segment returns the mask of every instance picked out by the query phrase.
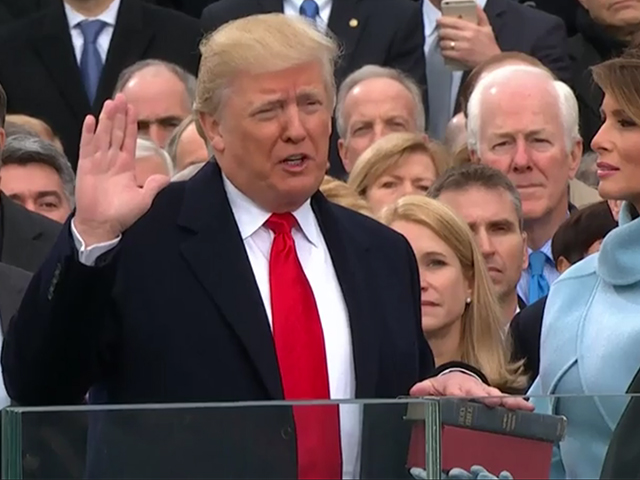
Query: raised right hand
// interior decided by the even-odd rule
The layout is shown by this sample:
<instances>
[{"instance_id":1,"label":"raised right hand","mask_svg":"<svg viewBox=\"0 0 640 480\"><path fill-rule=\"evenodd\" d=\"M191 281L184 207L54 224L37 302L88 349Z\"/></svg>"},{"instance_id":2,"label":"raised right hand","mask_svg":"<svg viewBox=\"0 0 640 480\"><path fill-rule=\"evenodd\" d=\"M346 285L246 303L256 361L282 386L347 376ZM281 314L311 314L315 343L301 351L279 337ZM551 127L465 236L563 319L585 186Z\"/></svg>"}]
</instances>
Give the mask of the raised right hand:
<instances>
[{"instance_id":1,"label":"raised right hand","mask_svg":"<svg viewBox=\"0 0 640 480\"><path fill-rule=\"evenodd\" d=\"M156 194L169 183L169 178L164 175L153 175L147 180L142 188L138 187L135 178L135 154L137 134L137 119L133 107L129 105L122 94L118 94L115 99L106 101L96 125L95 117L89 116L84 121L81 138L76 181L76 212L73 220L75 228L87 247L115 239L128 228L148 210Z\"/></svg>"}]
</instances>

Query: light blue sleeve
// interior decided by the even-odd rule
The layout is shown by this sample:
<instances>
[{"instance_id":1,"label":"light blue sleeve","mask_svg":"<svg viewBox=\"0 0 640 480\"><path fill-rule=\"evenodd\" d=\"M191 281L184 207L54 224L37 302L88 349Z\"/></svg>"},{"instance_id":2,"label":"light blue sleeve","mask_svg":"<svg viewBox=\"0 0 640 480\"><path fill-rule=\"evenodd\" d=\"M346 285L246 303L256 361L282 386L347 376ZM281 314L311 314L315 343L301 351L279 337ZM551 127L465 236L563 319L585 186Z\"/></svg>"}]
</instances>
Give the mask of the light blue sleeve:
<instances>
[{"instance_id":1,"label":"light blue sleeve","mask_svg":"<svg viewBox=\"0 0 640 480\"><path fill-rule=\"evenodd\" d=\"M543 394L539 376L531 386L527 395L531 397L530 402L534 405L536 413L549 414L553 414L553 411L551 403L551 398ZM554 445L553 450L549 479L556 480L566 480L566 474L562 459L561 453L558 445Z\"/></svg>"}]
</instances>

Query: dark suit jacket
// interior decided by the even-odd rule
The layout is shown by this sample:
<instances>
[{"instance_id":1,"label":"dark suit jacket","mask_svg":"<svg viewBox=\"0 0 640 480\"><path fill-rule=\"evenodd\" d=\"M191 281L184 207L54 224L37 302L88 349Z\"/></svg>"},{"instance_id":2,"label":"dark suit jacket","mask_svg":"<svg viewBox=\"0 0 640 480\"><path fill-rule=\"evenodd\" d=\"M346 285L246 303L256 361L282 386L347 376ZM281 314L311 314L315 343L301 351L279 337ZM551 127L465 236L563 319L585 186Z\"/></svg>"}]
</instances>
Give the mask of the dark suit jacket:
<instances>
[{"instance_id":1,"label":"dark suit jacket","mask_svg":"<svg viewBox=\"0 0 640 480\"><path fill-rule=\"evenodd\" d=\"M426 91L426 69L424 53L424 27L420 5L408 0L334 0L327 28L340 40L343 51L335 73L337 86L351 73L364 65L373 64L396 68L407 73ZM232 20L260 13L283 12L283 0L219 0L205 9L202 16L202 25L204 30L211 31ZM345 177L345 173L337 151L337 133L335 127L331 139L331 149L330 153L331 167L330 174L339 178ZM425 109L428 113L427 94L423 98ZM351 19L356 19L358 23L355 27L351 25Z\"/></svg>"},{"instance_id":2,"label":"dark suit jacket","mask_svg":"<svg viewBox=\"0 0 640 480\"><path fill-rule=\"evenodd\" d=\"M59 233L61 225L53 220L28 210L21 205L11 200L4 194L0 192L0 218L2 222L2 243L0 255L0 261L30 272L34 272L38 269L49 253Z\"/></svg>"},{"instance_id":3,"label":"dark suit jacket","mask_svg":"<svg viewBox=\"0 0 640 480\"><path fill-rule=\"evenodd\" d=\"M176 63L195 75L199 59L198 46L201 32L198 21L178 12L149 5L139 0L122 0L94 105L90 105L85 92L72 43L68 24L61 1L51 8L16 23L0 31L0 82L7 93L9 113L21 113L41 118L48 122L61 139L66 152L72 164L76 165L82 122L87 114L99 114L103 102L112 96L118 76L123 69L142 59L155 58Z\"/></svg>"},{"instance_id":4,"label":"dark suit jacket","mask_svg":"<svg viewBox=\"0 0 640 480\"><path fill-rule=\"evenodd\" d=\"M498 45L502 51L515 51L525 53L538 59L555 74L561 80L569 82L571 78L571 71L568 53L567 34L562 20L545 12L520 4L513 0L487 0L484 10L492 27ZM466 72L463 78L463 83L466 78L470 72Z\"/></svg>"},{"instance_id":5,"label":"dark suit jacket","mask_svg":"<svg viewBox=\"0 0 640 480\"><path fill-rule=\"evenodd\" d=\"M31 274L23 270L4 263L0 263L0 317L3 336L7 333L10 320L17 311L27 286L31 278Z\"/></svg>"},{"instance_id":6,"label":"dark suit jacket","mask_svg":"<svg viewBox=\"0 0 640 480\"><path fill-rule=\"evenodd\" d=\"M579 104L580 114L580 124L581 134L586 148L590 150L590 143L602 124L600 113L600 107L604 96L602 91L594 82L590 71L591 67L611 58L620 56L626 45L612 37L605 29L594 22L586 11L582 8L577 11L577 24L578 34L571 38L569 42L569 51L572 64L572 84Z\"/></svg>"},{"instance_id":7,"label":"dark suit jacket","mask_svg":"<svg viewBox=\"0 0 640 480\"><path fill-rule=\"evenodd\" d=\"M211 4L215 0L144 0L150 3L162 7L171 8L196 18L200 18L204 8Z\"/></svg>"},{"instance_id":8,"label":"dark suit jacket","mask_svg":"<svg viewBox=\"0 0 640 480\"><path fill-rule=\"evenodd\" d=\"M219 166L211 162L189 181L171 184L158 195L149 212L125 233L119 246L97 267L85 267L77 261L68 223L46 262L34 277L6 337L2 353L3 374L9 395L20 404L54 405L79 403L92 386L92 401L112 403L230 402L244 400L276 400L284 398L273 341L266 312L237 226L224 190ZM149 410L111 412L94 418L90 439L89 463L92 477L128 478L292 478L296 476L295 446L290 409L272 404L261 407L157 411ZM312 206L332 258L349 313L354 356L357 398L393 398L407 394L413 384L433 372L433 358L420 328L419 279L415 258L405 239L374 220L330 203L319 193L312 198ZM405 472L408 437L402 417L404 408L373 407L364 409L362 457L362 478L400 478Z\"/></svg>"},{"instance_id":9,"label":"dark suit jacket","mask_svg":"<svg viewBox=\"0 0 640 480\"><path fill-rule=\"evenodd\" d=\"M630 400L613 433L604 462L600 478L604 480L615 479L640 479L640 465L637 460L640 456L640 434L637 426L640 421L640 379L640 370L638 370L626 393L635 395Z\"/></svg>"},{"instance_id":10,"label":"dark suit jacket","mask_svg":"<svg viewBox=\"0 0 640 480\"><path fill-rule=\"evenodd\" d=\"M510 331L513 341L513 355L515 360L525 360L524 366L527 374L529 375L530 383L538 376L540 359L540 337L544 310L547 298L546 296L521 310L513 319L510 324Z\"/></svg>"}]
</instances>

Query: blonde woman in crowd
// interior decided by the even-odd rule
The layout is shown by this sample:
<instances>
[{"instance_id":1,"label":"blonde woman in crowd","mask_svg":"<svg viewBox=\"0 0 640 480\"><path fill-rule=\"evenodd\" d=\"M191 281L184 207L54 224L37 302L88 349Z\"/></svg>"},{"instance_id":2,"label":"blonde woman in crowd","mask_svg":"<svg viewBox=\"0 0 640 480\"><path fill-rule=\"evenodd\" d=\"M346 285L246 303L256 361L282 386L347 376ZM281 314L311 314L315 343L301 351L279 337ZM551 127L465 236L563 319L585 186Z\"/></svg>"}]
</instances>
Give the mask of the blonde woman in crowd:
<instances>
[{"instance_id":1,"label":"blonde woman in crowd","mask_svg":"<svg viewBox=\"0 0 640 480\"><path fill-rule=\"evenodd\" d=\"M433 142L425 142L425 135L413 133L392 133L382 138L369 147L357 160L349 176L348 184L362 197L368 202L373 212L377 214L385 207L403 196L413 194L425 194L438 176L449 166L450 162L445 148Z\"/></svg>"},{"instance_id":2,"label":"blonde woman in crowd","mask_svg":"<svg viewBox=\"0 0 640 480\"><path fill-rule=\"evenodd\" d=\"M346 183L333 177L326 175L324 178L320 188L321 193L330 201L368 216L374 216L367 202L361 197Z\"/></svg>"},{"instance_id":3,"label":"blonde woman in crowd","mask_svg":"<svg viewBox=\"0 0 640 480\"><path fill-rule=\"evenodd\" d=\"M473 235L465 223L443 204L435 200L420 196L413 195L402 198L381 212L381 220L407 238L413 249L419 266L422 304L422 329L435 356L436 366L451 361L463 361L481 370L487 377L491 385L505 392L521 394L528 383L521 363L512 363L509 336L504 334L502 315L483 258L474 241Z\"/></svg>"}]
</instances>

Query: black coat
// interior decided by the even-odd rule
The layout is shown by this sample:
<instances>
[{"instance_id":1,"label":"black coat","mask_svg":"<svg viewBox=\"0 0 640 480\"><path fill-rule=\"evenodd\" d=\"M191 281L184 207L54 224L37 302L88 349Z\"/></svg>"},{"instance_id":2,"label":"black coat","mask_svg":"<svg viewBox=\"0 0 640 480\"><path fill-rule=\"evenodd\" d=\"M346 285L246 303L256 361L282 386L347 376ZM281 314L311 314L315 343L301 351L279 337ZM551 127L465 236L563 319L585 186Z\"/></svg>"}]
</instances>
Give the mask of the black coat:
<instances>
[{"instance_id":1,"label":"black coat","mask_svg":"<svg viewBox=\"0 0 640 480\"><path fill-rule=\"evenodd\" d=\"M7 392L20 405L52 405L80 403L91 387L93 400L112 404L253 401L283 399L283 394L270 326L245 248L224 190L219 167L211 162L189 181L171 184L159 194L149 212L125 233L116 251L106 255L100 266L86 267L78 262L68 223L43 267L36 273L5 339L1 356ZM149 409L90 415L89 478L203 478L292 478L296 476L295 447L290 408L272 404L268 407L239 409L232 407L160 411ZM348 310L354 356L357 398L394 398L407 394L413 384L434 372L433 357L420 328L419 279L415 258L406 239L374 220L330 203L319 193L312 198L312 206L332 259ZM373 406L364 408L362 443L362 478L399 478L406 474L405 464L408 440L403 407Z\"/></svg>"}]
</instances>

